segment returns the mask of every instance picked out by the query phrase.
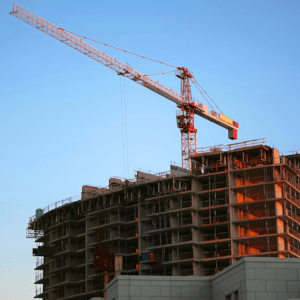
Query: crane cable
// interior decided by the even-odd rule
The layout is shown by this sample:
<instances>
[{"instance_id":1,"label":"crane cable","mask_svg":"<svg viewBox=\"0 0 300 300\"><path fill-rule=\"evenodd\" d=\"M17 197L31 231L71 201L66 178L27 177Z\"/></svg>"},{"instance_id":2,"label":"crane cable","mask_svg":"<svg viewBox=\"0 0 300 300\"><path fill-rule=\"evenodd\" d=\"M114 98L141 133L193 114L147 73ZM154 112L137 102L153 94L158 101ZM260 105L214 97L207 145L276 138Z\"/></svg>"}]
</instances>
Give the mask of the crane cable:
<instances>
[{"instance_id":1,"label":"crane cable","mask_svg":"<svg viewBox=\"0 0 300 300\"><path fill-rule=\"evenodd\" d=\"M95 42L114 49L139 57L162 64L172 67L176 68L176 70L171 71L167 72L157 73L156 74L144 75L147 76L160 75L162 74L169 73L173 72L178 71L178 67L177 67L173 65L169 64L146 57L123 49L112 46L107 44L81 35L64 29L62 28L58 28L60 29L67 32L85 39ZM224 114L223 113L219 107L217 105L206 92L197 81L193 76L192 81L196 87L205 99L213 109L214 109L212 105L209 103L208 99L206 99L204 95L199 88L197 87L200 87L207 96L214 104L222 114ZM194 78L194 82L193 80Z\"/></svg>"},{"instance_id":2,"label":"crane cable","mask_svg":"<svg viewBox=\"0 0 300 300\"><path fill-rule=\"evenodd\" d=\"M194 82L192 78L191 80L195 85L196 89L198 89L198 90L206 101L210 107L214 110L215 110L215 109L209 101L205 96L201 90L199 88Z\"/></svg>"},{"instance_id":3,"label":"crane cable","mask_svg":"<svg viewBox=\"0 0 300 300\"><path fill-rule=\"evenodd\" d=\"M177 68L176 70L166 72L151 74L145 75L143 76L148 76L161 75L174 72L178 71Z\"/></svg>"},{"instance_id":4,"label":"crane cable","mask_svg":"<svg viewBox=\"0 0 300 300\"><path fill-rule=\"evenodd\" d=\"M197 88L197 85L200 87L207 96L214 104L223 115L223 112L222 111L218 106L211 98L201 86L193 76L192 81L195 85ZM199 89L198 89L202 95L203 95Z\"/></svg>"},{"instance_id":5,"label":"crane cable","mask_svg":"<svg viewBox=\"0 0 300 300\"><path fill-rule=\"evenodd\" d=\"M122 133L123 149L123 153L124 173L124 178L126 178L126 165L127 167L127 178L129 178L129 166L128 151L128 147L127 128L127 117L126 106L125 79L124 77L120 77L120 84L121 104L121 110L122 118L121 116L122 122Z\"/></svg>"},{"instance_id":6,"label":"crane cable","mask_svg":"<svg viewBox=\"0 0 300 300\"><path fill-rule=\"evenodd\" d=\"M123 96L122 82L122 78L120 75L120 86L121 102L121 111L122 127L122 134L123 150L123 156L124 172L124 178L125 176L125 155L124 138L124 128L123 107L123 99L122 95Z\"/></svg>"},{"instance_id":7,"label":"crane cable","mask_svg":"<svg viewBox=\"0 0 300 300\"><path fill-rule=\"evenodd\" d=\"M96 40L92 39L89 38L75 33L61 28L58 29L60 29L67 32L85 39L98 43L111 48L130 54L143 58L149 60L162 64L172 67L177 68L176 66L162 62L158 61L154 59L149 58L135 53L127 51L126 50L115 47L101 42Z\"/></svg>"},{"instance_id":8,"label":"crane cable","mask_svg":"<svg viewBox=\"0 0 300 300\"><path fill-rule=\"evenodd\" d=\"M128 146L127 129L127 120L126 103L126 99L125 82L125 78L123 77L124 96L124 100L125 116L125 130L126 138L125 142L126 150L127 169L127 175L128 177L126 178L129 178L129 167L128 150Z\"/></svg>"}]
</instances>

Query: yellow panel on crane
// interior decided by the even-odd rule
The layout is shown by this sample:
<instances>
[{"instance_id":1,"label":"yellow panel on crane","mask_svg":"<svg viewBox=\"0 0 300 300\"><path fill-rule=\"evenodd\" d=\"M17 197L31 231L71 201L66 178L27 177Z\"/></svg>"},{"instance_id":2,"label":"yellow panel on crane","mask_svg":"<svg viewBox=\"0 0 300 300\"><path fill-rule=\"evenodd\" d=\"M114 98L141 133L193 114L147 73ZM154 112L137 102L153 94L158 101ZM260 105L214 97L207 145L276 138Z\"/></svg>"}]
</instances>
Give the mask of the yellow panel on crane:
<instances>
[{"instance_id":1,"label":"yellow panel on crane","mask_svg":"<svg viewBox=\"0 0 300 300\"><path fill-rule=\"evenodd\" d=\"M219 116L220 119L227 122L228 123L233 125L233 120L230 118L220 113Z\"/></svg>"}]
</instances>

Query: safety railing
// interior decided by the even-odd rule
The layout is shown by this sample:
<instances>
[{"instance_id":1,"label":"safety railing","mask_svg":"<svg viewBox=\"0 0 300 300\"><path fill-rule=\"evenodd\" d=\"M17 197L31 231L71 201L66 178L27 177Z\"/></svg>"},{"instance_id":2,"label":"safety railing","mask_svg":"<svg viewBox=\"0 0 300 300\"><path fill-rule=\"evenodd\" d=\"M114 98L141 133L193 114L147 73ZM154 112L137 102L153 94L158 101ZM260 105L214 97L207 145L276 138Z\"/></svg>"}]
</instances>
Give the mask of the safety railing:
<instances>
[{"instance_id":1,"label":"safety railing","mask_svg":"<svg viewBox=\"0 0 300 300\"><path fill-rule=\"evenodd\" d=\"M187 242L192 241L192 234L188 234L186 235L181 235L176 239L178 243Z\"/></svg>"},{"instance_id":2,"label":"safety railing","mask_svg":"<svg viewBox=\"0 0 300 300\"><path fill-rule=\"evenodd\" d=\"M88 283L87 286L87 292L92 292L96 290L97 290L96 284L90 281L86 282Z\"/></svg>"},{"instance_id":3,"label":"safety railing","mask_svg":"<svg viewBox=\"0 0 300 300\"><path fill-rule=\"evenodd\" d=\"M126 264L124 267L123 265L124 270L128 271L131 270L138 270L139 268L139 264L137 263L130 263Z\"/></svg>"},{"instance_id":4,"label":"safety railing","mask_svg":"<svg viewBox=\"0 0 300 300\"><path fill-rule=\"evenodd\" d=\"M206 276L210 276L220 272L221 271L227 267L220 267L218 268L208 268L204 270L204 275Z\"/></svg>"},{"instance_id":5,"label":"safety railing","mask_svg":"<svg viewBox=\"0 0 300 300\"><path fill-rule=\"evenodd\" d=\"M228 216L226 215L221 215L217 216L207 217L203 218L203 225L213 224L217 223L228 222L229 220Z\"/></svg>"},{"instance_id":6,"label":"safety railing","mask_svg":"<svg viewBox=\"0 0 300 300\"><path fill-rule=\"evenodd\" d=\"M299 173L300 170L299 166L295 165L293 162L286 157L285 156L281 156L280 159L282 164L283 163L287 165L296 172Z\"/></svg>"},{"instance_id":7,"label":"safety railing","mask_svg":"<svg viewBox=\"0 0 300 300\"><path fill-rule=\"evenodd\" d=\"M67 251L67 249L66 245L62 246L60 246L62 245L58 246L54 249L56 249L56 254L62 252Z\"/></svg>"},{"instance_id":8,"label":"safety railing","mask_svg":"<svg viewBox=\"0 0 300 300\"><path fill-rule=\"evenodd\" d=\"M77 281L84 280L85 278L85 274L83 273L79 274L68 274L70 275L66 277L66 281Z\"/></svg>"},{"instance_id":9,"label":"safety railing","mask_svg":"<svg viewBox=\"0 0 300 300\"><path fill-rule=\"evenodd\" d=\"M52 241L69 236L77 236L78 232L76 229L71 229L67 228L66 230L58 232L52 232L50 235L50 241Z\"/></svg>"},{"instance_id":10,"label":"safety railing","mask_svg":"<svg viewBox=\"0 0 300 300\"><path fill-rule=\"evenodd\" d=\"M187 208L192 206L192 201L190 200L186 201L184 201L178 204L180 204L180 208Z\"/></svg>"},{"instance_id":11,"label":"safety railing","mask_svg":"<svg viewBox=\"0 0 300 300\"><path fill-rule=\"evenodd\" d=\"M265 138L260 138L262 139L258 139L246 141L238 143L231 144L225 145L223 144L212 146L197 148L196 153L207 153L218 152L235 150L260 145L264 145L266 140Z\"/></svg>"},{"instance_id":12,"label":"safety railing","mask_svg":"<svg viewBox=\"0 0 300 300\"><path fill-rule=\"evenodd\" d=\"M193 251L189 251L187 252L179 252L178 255L178 260L189 259L193 259Z\"/></svg>"},{"instance_id":13,"label":"safety railing","mask_svg":"<svg viewBox=\"0 0 300 300\"><path fill-rule=\"evenodd\" d=\"M85 263L85 258L82 258L78 259L78 265L86 264ZM92 257L91 257L89 258L94 258Z\"/></svg>"},{"instance_id":14,"label":"safety railing","mask_svg":"<svg viewBox=\"0 0 300 300\"><path fill-rule=\"evenodd\" d=\"M295 236L299 239L300 239L300 232L297 231L290 227L288 229L288 233L289 233Z\"/></svg>"},{"instance_id":15,"label":"safety railing","mask_svg":"<svg viewBox=\"0 0 300 300\"><path fill-rule=\"evenodd\" d=\"M240 220L255 219L274 216L283 215L284 213L284 211L282 210L271 209L264 211L254 210L250 210L246 211L238 210L238 213L236 217L233 217L233 220Z\"/></svg>"},{"instance_id":16,"label":"safety railing","mask_svg":"<svg viewBox=\"0 0 300 300\"><path fill-rule=\"evenodd\" d=\"M170 237L166 237L162 238L153 239L150 241L148 241L148 247L152 247L164 245L172 244L172 238Z\"/></svg>"},{"instance_id":17,"label":"safety railing","mask_svg":"<svg viewBox=\"0 0 300 300\"><path fill-rule=\"evenodd\" d=\"M104 225L100 223L100 220L102 219L92 218L94 219L89 219L87 223L89 229L92 228L96 227L100 225Z\"/></svg>"},{"instance_id":18,"label":"safety railing","mask_svg":"<svg viewBox=\"0 0 300 300\"><path fill-rule=\"evenodd\" d=\"M251 177L247 178L241 177L236 177L236 182L235 186L247 186L256 184L265 182L269 182L277 180L279 180L279 178L274 179L274 178L267 176L257 176L255 177Z\"/></svg>"},{"instance_id":19,"label":"safety railing","mask_svg":"<svg viewBox=\"0 0 300 300\"><path fill-rule=\"evenodd\" d=\"M83 187L85 187L83 193L88 194L92 196L98 195L102 195L120 190L121 190L129 186L132 186L136 184L136 178L130 179L123 178L115 176L110 179L114 179L111 184L105 187L99 186L95 186L87 184ZM105 207L108 205L104 205Z\"/></svg>"},{"instance_id":20,"label":"safety railing","mask_svg":"<svg viewBox=\"0 0 300 300\"><path fill-rule=\"evenodd\" d=\"M43 278L43 274L41 272L40 274L36 274L35 277L35 281L37 281Z\"/></svg>"},{"instance_id":21,"label":"safety railing","mask_svg":"<svg viewBox=\"0 0 300 300\"><path fill-rule=\"evenodd\" d=\"M81 274L77 274L77 279L78 281L86 279L85 278L85 274L83 273Z\"/></svg>"},{"instance_id":22,"label":"safety railing","mask_svg":"<svg viewBox=\"0 0 300 300\"><path fill-rule=\"evenodd\" d=\"M300 223L300 216L289 210L287 210L287 215L294 219L295 220Z\"/></svg>"},{"instance_id":23,"label":"safety railing","mask_svg":"<svg viewBox=\"0 0 300 300\"><path fill-rule=\"evenodd\" d=\"M172 276L173 272L172 269L170 270L166 270L164 274L164 276ZM193 274L189 274L187 275L191 275Z\"/></svg>"},{"instance_id":24,"label":"safety railing","mask_svg":"<svg viewBox=\"0 0 300 300\"><path fill-rule=\"evenodd\" d=\"M300 190L300 184L297 183L293 180L292 180L284 179L296 188L296 189Z\"/></svg>"},{"instance_id":25,"label":"safety railing","mask_svg":"<svg viewBox=\"0 0 300 300\"><path fill-rule=\"evenodd\" d=\"M147 215L159 213L165 212L171 210L171 208L169 204L168 205L154 206L151 208L150 208L145 211Z\"/></svg>"},{"instance_id":26,"label":"safety railing","mask_svg":"<svg viewBox=\"0 0 300 300\"><path fill-rule=\"evenodd\" d=\"M229 232L220 232L222 233L206 234L204 236L204 241L220 240L225 239L230 237Z\"/></svg>"},{"instance_id":27,"label":"safety railing","mask_svg":"<svg viewBox=\"0 0 300 300\"><path fill-rule=\"evenodd\" d=\"M283 233L284 231L284 226L272 226L266 227L268 226L262 227L256 227L249 229L244 227L238 226L238 237L252 237L264 235L274 234L279 233Z\"/></svg>"},{"instance_id":28,"label":"safety railing","mask_svg":"<svg viewBox=\"0 0 300 300\"><path fill-rule=\"evenodd\" d=\"M127 238L138 237L138 235L137 230L130 230L132 231L128 231L127 230L126 235Z\"/></svg>"},{"instance_id":29,"label":"safety railing","mask_svg":"<svg viewBox=\"0 0 300 300\"><path fill-rule=\"evenodd\" d=\"M203 207L216 206L220 205L224 205L229 204L229 200L224 198L218 198L220 199L216 199L206 200L202 201L203 205Z\"/></svg>"},{"instance_id":30,"label":"safety railing","mask_svg":"<svg viewBox=\"0 0 300 300\"><path fill-rule=\"evenodd\" d=\"M77 245L72 243L71 245L69 244L66 245L66 251L77 251Z\"/></svg>"},{"instance_id":31,"label":"safety railing","mask_svg":"<svg viewBox=\"0 0 300 300\"><path fill-rule=\"evenodd\" d=\"M188 201L184 201L171 204L170 210L174 210L179 209L188 208L192 206L192 201L190 200L186 200Z\"/></svg>"},{"instance_id":32,"label":"safety railing","mask_svg":"<svg viewBox=\"0 0 300 300\"><path fill-rule=\"evenodd\" d=\"M125 222L126 220L126 216L124 215L119 214L121 215L111 215L110 218L110 223L118 222L120 221Z\"/></svg>"},{"instance_id":33,"label":"safety railing","mask_svg":"<svg viewBox=\"0 0 300 300\"><path fill-rule=\"evenodd\" d=\"M106 216L104 217L99 218L95 220L93 220L92 228L93 227L99 226L103 225L111 223L110 222L110 216Z\"/></svg>"},{"instance_id":34,"label":"safety railing","mask_svg":"<svg viewBox=\"0 0 300 300\"><path fill-rule=\"evenodd\" d=\"M95 227L112 223L119 222L123 222L130 221L128 217L126 221L126 216L124 215L110 215L112 216L107 216L96 219L95 219L92 221L91 222L89 228Z\"/></svg>"},{"instance_id":35,"label":"safety railing","mask_svg":"<svg viewBox=\"0 0 300 300\"><path fill-rule=\"evenodd\" d=\"M220 144L218 145L210 146L197 148L196 151L197 154L206 153L223 152L221 151L227 150L226 147L226 145Z\"/></svg>"},{"instance_id":36,"label":"safety railing","mask_svg":"<svg viewBox=\"0 0 300 300\"><path fill-rule=\"evenodd\" d=\"M146 230L146 232L157 230L165 229L170 228L170 223L169 221L167 222L160 222L162 223L156 222L157 223L147 225Z\"/></svg>"},{"instance_id":37,"label":"safety railing","mask_svg":"<svg viewBox=\"0 0 300 300\"><path fill-rule=\"evenodd\" d=\"M237 198L236 203L249 202L257 202L272 199L276 199L285 198L294 202L299 205L300 205L300 199L286 192L280 192L282 191L274 192L264 192L266 193L250 192L242 193L238 191L237 192Z\"/></svg>"},{"instance_id":38,"label":"safety railing","mask_svg":"<svg viewBox=\"0 0 300 300\"><path fill-rule=\"evenodd\" d=\"M71 244L73 245L60 245L56 247L56 254L61 253L59 252L72 251L77 251L77 245L75 244Z\"/></svg>"},{"instance_id":39,"label":"safety railing","mask_svg":"<svg viewBox=\"0 0 300 300\"><path fill-rule=\"evenodd\" d=\"M172 257L172 253L168 253L164 255L162 261L165 262L173 261Z\"/></svg>"},{"instance_id":40,"label":"safety railing","mask_svg":"<svg viewBox=\"0 0 300 300\"><path fill-rule=\"evenodd\" d=\"M64 291L62 291L58 290L56 293L56 297L52 297L49 299L53 300L60 299L60 298L64 298L65 296L65 295Z\"/></svg>"},{"instance_id":41,"label":"safety railing","mask_svg":"<svg viewBox=\"0 0 300 300\"><path fill-rule=\"evenodd\" d=\"M193 220L191 216L190 217L186 217L181 219L182 218L177 219L179 220L179 222L178 226L182 226L191 225L193 224Z\"/></svg>"},{"instance_id":42,"label":"safety railing","mask_svg":"<svg viewBox=\"0 0 300 300\"><path fill-rule=\"evenodd\" d=\"M54 278L55 285L56 284L58 284L66 281L67 276L65 275L57 277Z\"/></svg>"},{"instance_id":43,"label":"safety railing","mask_svg":"<svg viewBox=\"0 0 300 300\"><path fill-rule=\"evenodd\" d=\"M126 253L126 248L123 246L116 246L114 250L115 254L116 254L123 253L121 254Z\"/></svg>"},{"instance_id":44,"label":"safety railing","mask_svg":"<svg viewBox=\"0 0 300 300\"><path fill-rule=\"evenodd\" d=\"M40 266L40 265L44 264L44 257L41 258L36 261L36 267Z\"/></svg>"},{"instance_id":45,"label":"safety railing","mask_svg":"<svg viewBox=\"0 0 300 300\"><path fill-rule=\"evenodd\" d=\"M81 197L80 195L76 195L78 196L68 197L66 198L56 202L50 205L43 209L43 214L47 213L47 212L62 206L75 201L79 200ZM30 223L36 220L39 216L33 215L35 216L30 217L29 219L29 223Z\"/></svg>"},{"instance_id":46,"label":"safety railing","mask_svg":"<svg viewBox=\"0 0 300 300\"><path fill-rule=\"evenodd\" d=\"M128 214L130 215L126 215L125 218L126 222L135 221L137 221L137 216L134 214Z\"/></svg>"},{"instance_id":47,"label":"safety railing","mask_svg":"<svg viewBox=\"0 0 300 300\"><path fill-rule=\"evenodd\" d=\"M204 252L204 259L215 258L227 256L230 256L231 254L231 250L229 249L224 249L222 250L212 251L208 251Z\"/></svg>"},{"instance_id":48,"label":"safety railing","mask_svg":"<svg viewBox=\"0 0 300 300\"><path fill-rule=\"evenodd\" d=\"M105 231L103 232L102 230L102 233L99 238L100 241L103 241L108 240L112 238L119 237L125 237L124 235L122 236L120 235L112 237L112 235L109 231ZM88 245L90 245L98 242L98 240L95 235L88 235Z\"/></svg>"},{"instance_id":49,"label":"safety railing","mask_svg":"<svg viewBox=\"0 0 300 300\"><path fill-rule=\"evenodd\" d=\"M186 185L181 185L183 186L167 190L159 191L152 192L154 193L145 200L149 201L153 200L151 198L159 196L166 194L176 193L180 192L184 192L192 189L190 187Z\"/></svg>"},{"instance_id":50,"label":"safety railing","mask_svg":"<svg viewBox=\"0 0 300 300\"><path fill-rule=\"evenodd\" d=\"M110 238L106 238L107 240L112 239L120 238L124 238L126 237L126 233L125 230L121 229L119 230L115 229L115 230L110 232L109 237ZM127 236L129 238L133 236ZM105 240L104 238L103 241Z\"/></svg>"},{"instance_id":51,"label":"safety railing","mask_svg":"<svg viewBox=\"0 0 300 300\"><path fill-rule=\"evenodd\" d=\"M289 200L293 201L294 202L299 206L300 206L300 199L298 195L298 198L293 195L288 193L284 193L284 197L288 199Z\"/></svg>"},{"instance_id":52,"label":"safety railing","mask_svg":"<svg viewBox=\"0 0 300 300\"><path fill-rule=\"evenodd\" d=\"M44 236L44 230L35 230L28 228L26 228L26 238L33 238L38 239Z\"/></svg>"},{"instance_id":53,"label":"safety railing","mask_svg":"<svg viewBox=\"0 0 300 300\"><path fill-rule=\"evenodd\" d=\"M252 159L246 162L240 160L236 160L234 164L233 162L231 165L232 168L237 169L242 169L255 167L262 166L268 164L273 164L273 160L272 158L262 159L254 158L256 159Z\"/></svg>"},{"instance_id":54,"label":"safety railing","mask_svg":"<svg viewBox=\"0 0 300 300\"><path fill-rule=\"evenodd\" d=\"M77 250L80 250L85 249L85 243L84 242L82 243L78 243L77 246Z\"/></svg>"},{"instance_id":55,"label":"safety railing","mask_svg":"<svg viewBox=\"0 0 300 300\"><path fill-rule=\"evenodd\" d=\"M290 245L290 251L294 253L299 256L300 256L300 249L295 247L292 245Z\"/></svg>"},{"instance_id":56,"label":"safety railing","mask_svg":"<svg viewBox=\"0 0 300 300\"><path fill-rule=\"evenodd\" d=\"M219 182L207 184L202 184L200 187L200 192L203 191L211 190L216 189L224 188L228 187L228 183L225 181L221 181L223 182Z\"/></svg>"},{"instance_id":57,"label":"safety railing","mask_svg":"<svg viewBox=\"0 0 300 300\"><path fill-rule=\"evenodd\" d=\"M139 253L139 251L138 246L130 246L132 247L127 247L127 254Z\"/></svg>"},{"instance_id":58,"label":"safety railing","mask_svg":"<svg viewBox=\"0 0 300 300\"><path fill-rule=\"evenodd\" d=\"M86 228L78 228L78 235L85 233L86 233Z\"/></svg>"},{"instance_id":59,"label":"safety railing","mask_svg":"<svg viewBox=\"0 0 300 300\"><path fill-rule=\"evenodd\" d=\"M66 262L51 262L51 268L54 269L59 269L66 266Z\"/></svg>"},{"instance_id":60,"label":"safety railing","mask_svg":"<svg viewBox=\"0 0 300 300\"><path fill-rule=\"evenodd\" d=\"M77 266L78 262L78 259L76 258L71 258L73 257L66 259L66 264L69 266Z\"/></svg>"},{"instance_id":61,"label":"safety railing","mask_svg":"<svg viewBox=\"0 0 300 300\"><path fill-rule=\"evenodd\" d=\"M189 268L191 269L180 269L179 272L179 276L187 276L191 275L189 276L193 275L193 268Z\"/></svg>"},{"instance_id":62,"label":"safety railing","mask_svg":"<svg viewBox=\"0 0 300 300\"><path fill-rule=\"evenodd\" d=\"M246 141L238 143L235 143L227 145L227 147L229 151L234 150L241 149L249 147L261 145L265 145L266 139L267 138L260 138L262 139L258 139Z\"/></svg>"},{"instance_id":63,"label":"safety railing","mask_svg":"<svg viewBox=\"0 0 300 300\"><path fill-rule=\"evenodd\" d=\"M43 288L41 287L37 289L36 290L35 296L39 295L43 293Z\"/></svg>"},{"instance_id":64,"label":"safety railing","mask_svg":"<svg viewBox=\"0 0 300 300\"><path fill-rule=\"evenodd\" d=\"M148 224L145 229L145 233L147 233L147 232L156 230L157 226L156 228L155 224Z\"/></svg>"},{"instance_id":65,"label":"safety railing","mask_svg":"<svg viewBox=\"0 0 300 300\"><path fill-rule=\"evenodd\" d=\"M85 292L85 290L84 286L79 286L81 287L71 288L70 288L65 291L65 295L64 295L65 297L81 294Z\"/></svg>"},{"instance_id":66,"label":"safety railing","mask_svg":"<svg viewBox=\"0 0 300 300\"><path fill-rule=\"evenodd\" d=\"M269 252L278 253L278 251L285 251L288 249L285 249L284 245L282 245L282 249L280 250L279 244L275 243L267 243L267 242L263 240L259 243L258 242L258 240L257 240L250 243L249 246L245 244L239 244L239 249L234 250L234 254L235 256L240 255L244 255L242 256L249 255L253 255L265 253ZM258 245L260 249L257 249Z\"/></svg>"}]
</instances>

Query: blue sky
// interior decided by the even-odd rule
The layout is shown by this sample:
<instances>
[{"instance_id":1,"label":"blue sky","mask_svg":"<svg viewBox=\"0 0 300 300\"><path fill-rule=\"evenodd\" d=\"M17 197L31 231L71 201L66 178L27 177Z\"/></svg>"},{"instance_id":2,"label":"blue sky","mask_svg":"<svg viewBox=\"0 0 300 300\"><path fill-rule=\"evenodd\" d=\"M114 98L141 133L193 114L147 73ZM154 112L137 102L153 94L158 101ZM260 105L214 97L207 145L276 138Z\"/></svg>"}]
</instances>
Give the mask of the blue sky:
<instances>
[{"instance_id":1,"label":"blue sky","mask_svg":"<svg viewBox=\"0 0 300 300\"><path fill-rule=\"evenodd\" d=\"M8 14L12 10L13 1L2 0L0 4L0 36L1 40L0 97L1 104L0 117L1 149L0 186L1 190L0 211L1 232L0 257L0 299L32 299L34 292L34 270L35 258L31 256L33 241L25 238L25 231L28 219L35 211L61 199L80 194L82 184L107 186L109 176L124 176L121 97L126 100L128 155L128 170L126 161L125 177L133 178L135 170L167 171L171 161L180 162L180 133L176 125L175 117L176 105L160 96L129 80L123 82L113 71ZM274 146L284 155L300 149L299 135L300 29L300 4L298 0L284 1L274 0L254 1L203 1L199 0L145 1L40 1L18 0L18 4L55 25L102 42L174 65L190 68L197 80L225 114L237 121L240 125L238 142L265 137L268 145ZM196 116L195 124L198 131L198 147L229 143L226 130ZM139 72L149 74L172 70L172 68L147 61L92 43L92 45L123 62L128 63ZM179 92L179 79L172 74L153 77L163 84ZM193 97L204 103L200 94L193 90ZM126 88L121 93L121 84Z\"/></svg>"}]
</instances>

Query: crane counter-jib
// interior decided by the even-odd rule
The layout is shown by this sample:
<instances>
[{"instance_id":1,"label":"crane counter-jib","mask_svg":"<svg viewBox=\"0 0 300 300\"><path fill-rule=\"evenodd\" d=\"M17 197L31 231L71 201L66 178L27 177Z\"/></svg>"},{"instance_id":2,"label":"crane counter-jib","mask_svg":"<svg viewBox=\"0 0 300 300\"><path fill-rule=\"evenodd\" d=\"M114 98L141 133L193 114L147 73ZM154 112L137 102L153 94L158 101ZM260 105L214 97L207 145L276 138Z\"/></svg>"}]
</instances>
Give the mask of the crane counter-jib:
<instances>
[{"instance_id":1,"label":"crane counter-jib","mask_svg":"<svg viewBox=\"0 0 300 300\"><path fill-rule=\"evenodd\" d=\"M216 116L214 116L209 113L202 111L199 109L195 109L195 114L196 114L206 119L223 127L226 129L234 129L238 130L238 126L236 126L232 124L228 123L228 122L221 119ZM237 124L236 122L233 123Z\"/></svg>"}]
</instances>

